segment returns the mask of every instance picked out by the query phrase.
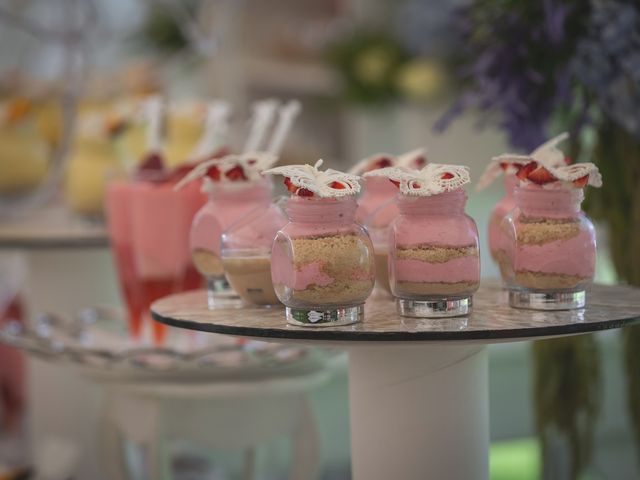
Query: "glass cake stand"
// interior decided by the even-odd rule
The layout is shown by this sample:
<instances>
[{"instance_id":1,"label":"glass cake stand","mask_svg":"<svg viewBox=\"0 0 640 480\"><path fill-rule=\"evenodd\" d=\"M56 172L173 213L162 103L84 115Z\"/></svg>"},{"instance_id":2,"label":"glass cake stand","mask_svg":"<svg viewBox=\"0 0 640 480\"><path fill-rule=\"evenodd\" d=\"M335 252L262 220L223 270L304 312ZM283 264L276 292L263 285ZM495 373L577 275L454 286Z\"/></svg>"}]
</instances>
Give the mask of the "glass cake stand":
<instances>
[{"instance_id":1,"label":"glass cake stand","mask_svg":"<svg viewBox=\"0 0 640 480\"><path fill-rule=\"evenodd\" d=\"M167 453L172 438L183 438L209 449L241 450L244 454L243 469L248 478L256 468L256 449L267 440L290 436L293 452L290 473L300 479L314 477L318 466L318 434L307 393L329 380L335 352L312 347L241 340L218 335L195 334L184 330L172 331L163 348L130 340L125 320L118 309L108 307L86 308L71 318L55 314L42 314L26 324L10 322L0 327L0 342L21 349L46 362L74 368L104 388L104 398L99 428L101 466L108 478L128 478L126 462L122 455L124 438L147 448L149 478L162 478L170 468L170 457Z\"/></svg>"},{"instance_id":2,"label":"glass cake stand","mask_svg":"<svg viewBox=\"0 0 640 480\"><path fill-rule=\"evenodd\" d=\"M487 480L489 475L488 461L489 439L488 372L486 348L488 344L585 333L621 327L640 321L640 289L594 285L588 293L586 309L547 312L510 309L506 293L496 284L482 287L474 297L473 311L469 316L440 319L403 318L397 315L394 301L370 298L365 307L365 320L361 323L343 327L307 328L286 325L283 309L209 310L202 292L179 294L164 298L152 305L152 314L155 320L177 327L273 341L313 345L346 347L349 355L349 377L352 471L354 480L387 480L393 478L408 480L438 479L459 480Z\"/></svg>"}]
</instances>

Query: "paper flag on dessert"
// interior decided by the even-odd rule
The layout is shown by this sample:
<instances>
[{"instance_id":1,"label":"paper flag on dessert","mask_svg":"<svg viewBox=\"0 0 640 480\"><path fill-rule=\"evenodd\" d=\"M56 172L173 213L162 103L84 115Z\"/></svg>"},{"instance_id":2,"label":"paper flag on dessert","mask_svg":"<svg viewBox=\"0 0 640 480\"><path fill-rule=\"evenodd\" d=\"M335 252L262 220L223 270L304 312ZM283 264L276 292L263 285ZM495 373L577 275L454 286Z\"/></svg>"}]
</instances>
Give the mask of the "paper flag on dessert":
<instances>
[{"instance_id":1,"label":"paper flag on dessert","mask_svg":"<svg viewBox=\"0 0 640 480\"><path fill-rule=\"evenodd\" d=\"M540 185L556 185L580 188L589 185L599 188L602 184L602 178L596 165L592 163L583 163L567 165L565 154L556 146L561 142L568 138L568 134L565 132L539 146L529 155L505 154L493 158L492 163L498 167L493 167L493 171L497 169L505 169L504 165L513 166L517 177L520 181L534 183ZM483 175L478 184L478 189L487 185L487 177L491 181L490 175ZM563 182L559 184L554 182Z\"/></svg>"},{"instance_id":2,"label":"paper flag on dessert","mask_svg":"<svg viewBox=\"0 0 640 480\"><path fill-rule=\"evenodd\" d=\"M493 158L488 165L476 184L476 190L481 190L485 188L489 185L504 172L516 174L520 167L532 161L536 161L540 163L554 167L558 167L567 165L567 158L562 151L557 148L558 144L569 138L568 133L564 132L549 140L538 147L528 155L521 155L508 153Z\"/></svg>"},{"instance_id":3,"label":"paper flag on dessert","mask_svg":"<svg viewBox=\"0 0 640 480\"><path fill-rule=\"evenodd\" d=\"M370 156L364 159L359 162L349 170L349 174L360 175L373 170L389 167L403 167L417 169L424 167L428 161L426 155L426 149L422 148L418 148L397 156L385 153L378 153Z\"/></svg>"},{"instance_id":4,"label":"paper flag on dessert","mask_svg":"<svg viewBox=\"0 0 640 480\"><path fill-rule=\"evenodd\" d=\"M249 152L240 155L232 154L219 158L200 163L187 174L181 181L176 184L175 189L179 189L183 187L187 184L199 178L207 178L211 181L216 182L229 182L256 181L261 178L261 172L270 167L277 162L278 157L268 152Z\"/></svg>"},{"instance_id":5,"label":"paper flag on dessert","mask_svg":"<svg viewBox=\"0 0 640 480\"><path fill-rule=\"evenodd\" d=\"M458 189L470 182L469 168L465 166L438 164L433 163L427 165L420 170L414 170L404 167L389 167L371 171L364 174L365 177L384 177L388 178L399 187L401 193L414 196L431 196Z\"/></svg>"},{"instance_id":6,"label":"paper flag on dessert","mask_svg":"<svg viewBox=\"0 0 640 480\"><path fill-rule=\"evenodd\" d=\"M308 165L300 165L284 166L273 168L264 172L266 174L277 174L285 177L285 184L291 193L300 196L317 196L321 198L337 198L350 195L354 195L360 192L359 176L330 169L324 171L318 170L324 161L321 159L316 162L314 166Z\"/></svg>"}]
</instances>

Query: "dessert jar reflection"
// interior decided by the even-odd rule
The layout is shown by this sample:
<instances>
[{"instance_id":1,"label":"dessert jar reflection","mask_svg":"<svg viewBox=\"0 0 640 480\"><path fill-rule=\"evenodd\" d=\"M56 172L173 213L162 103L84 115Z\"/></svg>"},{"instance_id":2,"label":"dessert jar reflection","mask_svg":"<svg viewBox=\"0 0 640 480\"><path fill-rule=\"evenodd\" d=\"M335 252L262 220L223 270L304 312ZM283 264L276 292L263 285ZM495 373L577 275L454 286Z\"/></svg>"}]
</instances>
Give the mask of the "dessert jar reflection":
<instances>
[{"instance_id":1,"label":"dessert jar reflection","mask_svg":"<svg viewBox=\"0 0 640 480\"><path fill-rule=\"evenodd\" d=\"M201 274L206 277L209 291L212 294L229 292L229 287L224 272L221 254L222 233L234 223L253 210L260 207L268 208L271 202L272 186L270 179L264 178L254 182L236 182L220 183L206 182L204 189L208 196L208 200L195 216L192 225L190 235L190 246L193 263Z\"/></svg>"},{"instance_id":2,"label":"dessert jar reflection","mask_svg":"<svg viewBox=\"0 0 640 480\"><path fill-rule=\"evenodd\" d=\"M325 198L292 196L287 202L285 208L289 221L278 233L274 241L272 253L272 278L277 296L286 307L287 322L297 325L315 326L349 324L360 320L363 312L363 304L372 291L375 280L375 267L372 243L364 228L355 222L357 204L353 197Z\"/></svg>"},{"instance_id":3,"label":"dessert jar reflection","mask_svg":"<svg viewBox=\"0 0 640 480\"><path fill-rule=\"evenodd\" d=\"M510 304L515 307L524 307L542 309L556 309L579 308L585 305L585 288L592 282L595 272L596 250L595 231L592 223L580 209L584 196L582 188L545 188L530 184L516 187L515 194L516 208L502 221L502 228L508 239L506 254L506 282L510 292Z\"/></svg>"},{"instance_id":4,"label":"dessert jar reflection","mask_svg":"<svg viewBox=\"0 0 640 480\"><path fill-rule=\"evenodd\" d=\"M471 309L473 293L479 288L480 267L477 226L464 210L467 197L464 190L457 189L429 196L413 196L400 193L397 198L400 214L392 225L390 240L389 271L392 294L397 298L398 311L401 315L419 317L443 317L467 314Z\"/></svg>"},{"instance_id":5,"label":"dessert jar reflection","mask_svg":"<svg viewBox=\"0 0 640 480\"><path fill-rule=\"evenodd\" d=\"M498 265L503 282L505 281L507 264L506 251L506 238L502 229L501 224L503 220L515 207L515 202L514 193L517 183L517 176L505 173L504 178L504 196L497 202L492 210L489 218L488 233L488 240L491 257Z\"/></svg>"},{"instance_id":6,"label":"dessert jar reflection","mask_svg":"<svg viewBox=\"0 0 640 480\"><path fill-rule=\"evenodd\" d=\"M234 291L239 295L244 302L255 305L279 305L280 303L275 293L271 276L271 250L276 233L288 222L285 215L278 203L268 205L261 205L230 226L224 233L222 237L222 261L226 277Z\"/></svg>"}]
</instances>

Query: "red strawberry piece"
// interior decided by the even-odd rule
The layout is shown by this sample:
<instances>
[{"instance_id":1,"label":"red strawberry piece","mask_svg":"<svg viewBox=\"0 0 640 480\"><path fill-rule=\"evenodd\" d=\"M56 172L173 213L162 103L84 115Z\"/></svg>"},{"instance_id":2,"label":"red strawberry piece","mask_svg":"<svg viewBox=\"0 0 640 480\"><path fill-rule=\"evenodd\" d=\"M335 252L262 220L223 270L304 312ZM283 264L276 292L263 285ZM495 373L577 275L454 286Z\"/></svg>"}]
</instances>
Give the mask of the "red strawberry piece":
<instances>
[{"instance_id":1,"label":"red strawberry piece","mask_svg":"<svg viewBox=\"0 0 640 480\"><path fill-rule=\"evenodd\" d=\"M577 188L581 188L585 187L588 184L589 176L588 174L584 176L577 179L572 182L572 185Z\"/></svg>"},{"instance_id":2,"label":"red strawberry piece","mask_svg":"<svg viewBox=\"0 0 640 480\"><path fill-rule=\"evenodd\" d=\"M296 195L303 197L313 197L314 195L315 194L311 191L305 188L298 188L296 192Z\"/></svg>"},{"instance_id":3,"label":"red strawberry piece","mask_svg":"<svg viewBox=\"0 0 640 480\"><path fill-rule=\"evenodd\" d=\"M541 166L528 174L528 180L539 185L543 185L558 180L545 168Z\"/></svg>"},{"instance_id":4,"label":"red strawberry piece","mask_svg":"<svg viewBox=\"0 0 640 480\"><path fill-rule=\"evenodd\" d=\"M164 170L164 163L162 158L159 153L153 152L146 156L143 161L138 167L138 171L155 171L160 172Z\"/></svg>"},{"instance_id":5,"label":"red strawberry piece","mask_svg":"<svg viewBox=\"0 0 640 480\"><path fill-rule=\"evenodd\" d=\"M392 162L390 158L386 157L381 157L374 162L372 169L375 169L384 168L392 166Z\"/></svg>"},{"instance_id":6,"label":"red strawberry piece","mask_svg":"<svg viewBox=\"0 0 640 480\"><path fill-rule=\"evenodd\" d=\"M564 159L564 163L567 165L571 165L573 162L572 158L569 156L565 156Z\"/></svg>"},{"instance_id":7,"label":"red strawberry piece","mask_svg":"<svg viewBox=\"0 0 640 480\"><path fill-rule=\"evenodd\" d=\"M453 174L449 172L445 172L440 178L446 180L454 178L454 176Z\"/></svg>"},{"instance_id":8,"label":"red strawberry piece","mask_svg":"<svg viewBox=\"0 0 640 480\"><path fill-rule=\"evenodd\" d=\"M289 177L285 177L284 181L284 185L286 186L288 191L291 193L296 193L296 192L298 189L299 188L294 185L293 185Z\"/></svg>"},{"instance_id":9,"label":"red strawberry piece","mask_svg":"<svg viewBox=\"0 0 640 480\"><path fill-rule=\"evenodd\" d=\"M426 157L420 156L414 160L414 164L415 168L420 169L424 167L427 163Z\"/></svg>"},{"instance_id":10,"label":"red strawberry piece","mask_svg":"<svg viewBox=\"0 0 640 480\"><path fill-rule=\"evenodd\" d=\"M537 162L533 161L528 163L524 165L518 166L518 169L516 173L517 178L522 181L528 179L528 175L537 168Z\"/></svg>"},{"instance_id":11,"label":"red strawberry piece","mask_svg":"<svg viewBox=\"0 0 640 480\"><path fill-rule=\"evenodd\" d=\"M502 170L507 170L509 168L510 164L507 162L500 162L499 164Z\"/></svg>"},{"instance_id":12,"label":"red strawberry piece","mask_svg":"<svg viewBox=\"0 0 640 480\"><path fill-rule=\"evenodd\" d=\"M330 188L335 189L345 189L346 187L343 183L336 181L334 181L330 184Z\"/></svg>"},{"instance_id":13,"label":"red strawberry piece","mask_svg":"<svg viewBox=\"0 0 640 480\"><path fill-rule=\"evenodd\" d=\"M395 185L395 186L399 188L400 184L400 182L395 180L389 179L391 183Z\"/></svg>"},{"instance_id":14,"label":"red strawberry piece","mask_svg":"<svg viewBox=\"0 0 640 480\"><path fill-rule=\"evenodd\" d=\"M237 165L226 172L225 175L229 180L234 181L247 180L247 178L242 167L239 165Z\"/></svg>"},{"instance_id":15,"label":"red strawberry piece","mask_svg":"<svg viewBox=\"0 0 640 480\"><path fill-rule=\"evenodd\" d=\"M211 168L210 166L205 175L214 181L220 181L221 175L221 173L219 167L215 165L211 166Z\"/></svg>"}]
</instances>

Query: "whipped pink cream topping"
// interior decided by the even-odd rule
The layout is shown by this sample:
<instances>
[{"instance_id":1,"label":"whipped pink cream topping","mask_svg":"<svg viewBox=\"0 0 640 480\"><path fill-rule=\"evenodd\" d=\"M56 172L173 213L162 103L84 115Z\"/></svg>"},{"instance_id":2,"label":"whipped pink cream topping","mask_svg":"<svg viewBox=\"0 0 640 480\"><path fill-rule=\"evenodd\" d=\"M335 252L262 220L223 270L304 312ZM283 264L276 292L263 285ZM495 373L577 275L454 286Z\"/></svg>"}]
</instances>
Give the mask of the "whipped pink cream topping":
<instances>
[{"instance_id":1,"label":"whipped pink cream topping","mask_svg":"<svg viewBox=\"0 0 640 480\"><path fill-rule=\"evenodd\" d=\"M541 245L519 245L516 250L514 265L516 271L526 270L536 272L574 275L582 277L592 277L595 272L596 244L594 235L591 230L585 230L570 239L549 242Z\"/></svg>"},{"instance_id":2,"label":"whipped pink cream topping","mask_svg":"<svg viewBox=\"0 0 640 480\"><path fill-rule=\"evenodd\" d=\"M456 258L443 263L432 263L414 259L395 259L391 264L392 275L398 281L421 282L443 282L447 283L466 282L478 282L480 277L480 266L478 257L471 257L469 256Z\"/></svg>"}]
</instances>

